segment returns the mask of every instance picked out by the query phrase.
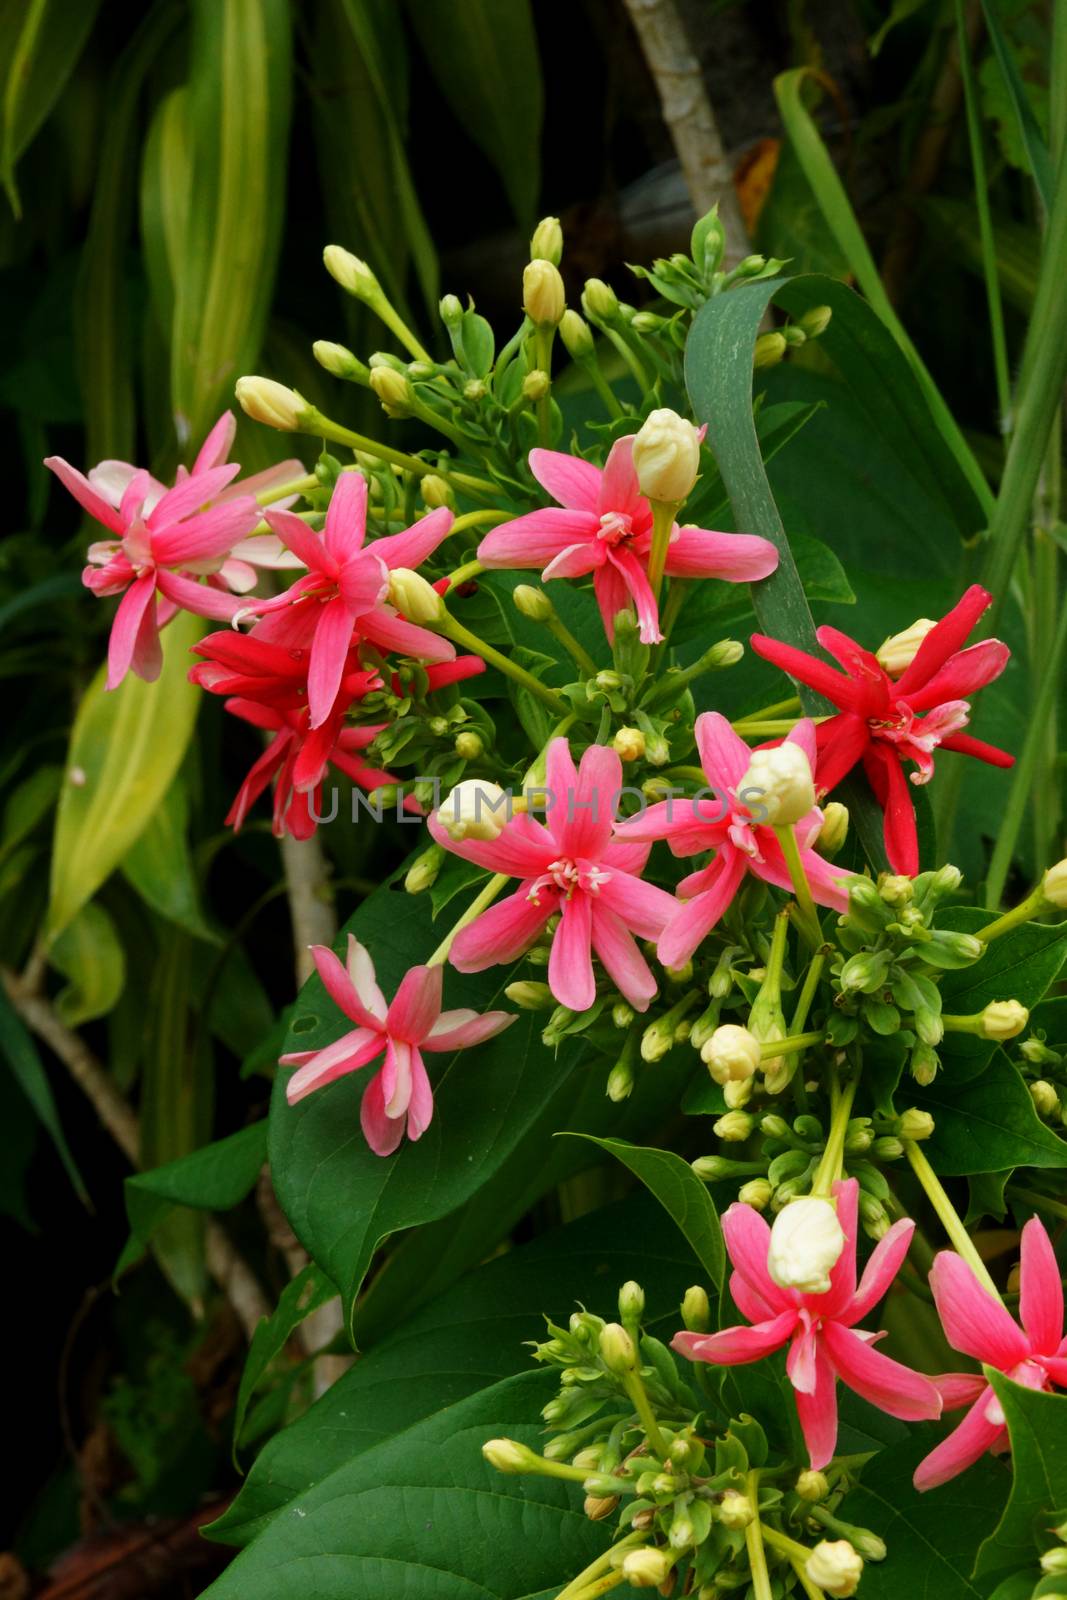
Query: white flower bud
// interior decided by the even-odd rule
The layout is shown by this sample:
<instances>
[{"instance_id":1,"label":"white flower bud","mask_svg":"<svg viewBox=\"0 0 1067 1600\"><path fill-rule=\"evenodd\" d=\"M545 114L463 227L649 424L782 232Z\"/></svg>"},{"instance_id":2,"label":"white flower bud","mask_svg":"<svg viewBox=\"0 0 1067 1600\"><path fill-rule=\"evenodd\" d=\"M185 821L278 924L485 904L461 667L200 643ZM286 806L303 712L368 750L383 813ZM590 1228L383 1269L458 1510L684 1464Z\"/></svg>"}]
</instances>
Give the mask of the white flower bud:
<instances>
[{"instance_id":1,"label":"white flower bud","mask_svg":"<svg viewBox=\"0 0 1067 1600\"><path fill-rule=\"evenodd\" d=\"M718 1027L702 1048L701 1056L714 1080L720 1084L751 1079L760 1065L761 1051L759 1042L748 1029L734 1024L725 1024Z\"/></svg>"},{"instance_id":2,"label":"white flower bud","mask_svg":"<svg viewBox=\"0 0 1067 1600\"><path fill-rule=\"evenodd\" d=\"M816 1196L805 1196L792 1201L777 1216L772 1227L767 1266L771 1277L780 1287L797 1289L804 1293L823 1294L830 1289L830 1273L845 1247L845 1238L834 1205L827 1199Z\"/></svg>"},{"instance_id":3,"label":"white flower bud","mask_svg":"<svg viewBox=\"0 0 1067 1600\"><path fill-rule=\"evenodd\" d=\"M646 1546L628 1552L623 1561L621 1570L628 1583L635 1588L659 1588L665 1583L671 1572L672 1560L668 1554L657 1548Z\"/></svg>"},{"instance_id":4,"label":"white flower bud","mask_svg":"<svg viewBox=\"0 0 1067 1600\"><path fill-rule=\"evenodd\" d=\"M506 998L512 1003L525 1010L545 1010L554 1004L554 998L550 989L546 983L527 980L518 980L506 986L504 993Z\"/></svg>"},{"instance_id":5,"label":"white flower bud","mask_svg":"<svg viewBox=\"0 0 1067 1600\"><path fill-rule=\"evenodd\" d=\"M983 1038L1001 1041L1009 1040L1017 1036L1027 1025L1029 1018L1029 1010L1015 999L988 1003L981 1014L981 1034Z\"/></svg>"},{"instance_id":6,"label":"white flower bud","mask_svg":"<svg viewBox=\"0 0 1067 1600\"><path fill-rule=\"evenodd\" d=\"M727 1529L744 1529L754 1520L754 1510L749 1496L728 1488L723 1494L719 1504L718 1517Z\"/></svg>"},{"instance_id":7,"label":"white flower bud","mask_svg":"<svg viewBox=\"0 0 1067 1600\"><path fill-rule=\"evenodd\" d=\"M367 303L381 296L380 284L367 263L339 245L327 245L323 252L323 260L328 272L347 292Z\"/></svg>"},{"instance_id":8,"label":"white flower bud","mask_svg":"<svg viewBox=\"0 0 1067 1600\"><path fill-rule=\"evenodd\" d=\"M565 347L572 359L580 361L593 356L595 347L592 333L588 325L578 312L568 309L564 314L559 327L560 336Z\"/></svg>"},{"instance_id":9,"label":"white flower bud","mask_svg":"<svg viewBox=\"0 0 1067 1600\"><path fill-rule=\"evenodd\" d=\"M823 806L823 821L816 840L816 847L821 855L831 858L837 854L845 843L849 824L849 810L842 802L832 801Z\"/></svg>"},{"instance_id":10,"label":"white flower bud","mask_svg":"<svg viewBox=\"0 0 1067 1600\"><path fill-rule=\"evenodd\" d=\"M533 260L525 267L523 275L523 304L526 314L536 327L555 327L560 323L565 309L565 288L557 267L548 260Z\"/></svg>"},{"instance_id":11,"label":"white flower bud","mask_svg":"<svg viewBox=\"0 0 1067 1600\"><path fill-rule=\"evenodd\" d=\"M738 1200L758 1211L763 1211L771 1201L774 1192L771 1183L766 1178L755 1178L742 1185L738 1193Z\"/></svg>"},{"instance_id":12,"label":"white flower bud","mask_svg":"<svg viewBox=\"0 0 1067 1600\"><path fill-rule=\"evenodd\" d=\"M864 1563L859 1554L847 1540L828 1541L822 1540L815 1546L806 1564L806 1574L809 1582L837 1600L846 1600L855 1593L861 1579Z\"/></svg>"},{"instance_id":13,"label":"white flower bud","mask_svg":"<svg viewBox=\"0 0 1067 1600\"><path fill-rule=\"evenodd\" d=\"M407 620L420 625L437 622L445 615L445 605L442 597L422 575L413 570L405 568L394 568L389 575L388 590L389 601Z\"/></svg>"},{"instance_id":14,"label":"white flower bud","mask_svg":"<svg viewBox=\"0 0 1067 1600\"><path fill-rule=\"evenodd\" d=\"M296 431L310 408L297 391L271 379L257 376L245 376L238 379L235 388L236 399L249 418L281 431Z\"/></svg>"},{"instance_id":15,"label":"white flower bud","mask_svg":"<svg viewBox=\"0 0 1067 1600\"><path fill-rule=\"evenodd\" d=\"M668 408L660 408L652 411L634 438L633 462L642 494L651 500L675 504L683 502L692 490L699 472L700 437L695 425Z\"/></svg>"},{"instance_id":16,"label":"white flower bud","mask_svg":"<svg viewBox=\"0 0 1067 1600\"><path fill-rule=\"evenodd\" d=\"M563 246L563 235L559 219L551 216L541 219L534 231L530 241L530 260L544 260L558 267L562 256Z\"/></svg>"},{"instance_id":17,"label":"white flower bud","mask_svg":"<svg viewBox=\"0 0 1067 1600\"><path fill-rule=\"evenodd\" d=\"M499 1471L513 1474L537 1470L541 1464L535 1454L527 1447L516 1441L504 1438L486 1441L482 1446L483 1457Z\"/></svg>"},{"instance_id":18,"label":"white flower bud","mask_svg":"<svg viewBox=\"0 0 1067 1600\"><path fill-rule=\"evenodd\" d=\"M1042 888L1045 898L1058 909L1067 910L1067 857L1046 870L1042 883Z\"/></svg>"},{"instance_id":19,"label":"white flower bud","mask_svg":"<svg viewBox=\"0 0 1067 1600\"><path fill-rule=\"evenodd\" d=\"M1053 1084L1046 1080L1039 1079L1032 1082L1029 1086L1029 1090L1035 1109L1040 1117L1047 1118L1055 1114L1059 1107L1059 1097Z\"/></svg>"},{"instance_id":20,"label":"white flower bud","mask_svg":"<svg viewBox=\"0 0 1067 1600\"><path fill-rule=\"evenodd\" d=\"M617 730L611 745L624 763L631 763L640 759L645 755L646 741L643 731L636 727L624 726Z\"/></svg>"},{"instance_id":21,"label":"white flower bud","mask_svg":"<svg viewBox=\"0 0 1067 1600\"><path fill-rule=\"evenodd\" d=\"M509 819L511 807L509 794L498 785L485 779L465 779L452 789L437 811L437 818L448 834L456 843L468 839L490 841L498 837Z\"/></svg>"},{"instance_id":22,"label":"white flower bud","mask_svg":"<svg viewBox=\"0 0 1067 1600\"><path fill-rule=\"evenodd\" d=\"M908 628L899 633L886 638L876 653L878 664L892 677L899 677L911 664L924 638L937 625L932 619L919 618Z\"/></svg>"},{"instance_id":23,"label":"white flower bud","mask_svg":"<svg viewBox=\"0 0 1067 1600\"><path fill-rule=\"evenodd\" d=\"M918 1142L929 1138L934 1131L935 1123L931 1114L918 1108L909 1108L900 1117L899 1134L901 1138Z\"/></svg>"},{"instance_id":24,"label":"white flower bud","mask_svg":"<svg viewBox=\"0 0 1067 1600\"><path fill-rule=\"evenodd\" d=\"M713 1131L718 1138L726 1142L742 1142L750 1137L754 1124L752 1116L744 1112L732 1111L719 1118L713 1125Z\"/></svg>"},{"instance_id":25,"label":"white flower bud","mask_svg":"<svg viewBox=\"0 0 1067 1600\"><path fill-rule=\"evenodd\" d=\"M753 751L748 769L737 788L738 797L748 806L757 801L766 810L768 825L783 826L796 823L815 807L814 782L808 757L798 744L786 742L776 748Z\"/></svg>"},{"instance_id":26,"label":"white flower bud","mask_svg":"<svg viewBox=\"0 0 1067 1600\"><path fill-rule=\"evenodd\" d=\"M825 1499L829 1494L830 1490L829 1481L821 1471L806 1469L799 1474L795 1486L795 1491L801 1499L814 1503Z\"/></svg>"},{"instance_id":27,"label":"white flower bud","mask_svg":"<svg viewBox=\"0 0 1067 1600\"><path fill-rule=\"evenodd\" d=\"M390 416L403 416L409 412L414 396L411 384L406 375L389 366L380 365L369 368L369 386Z\"/></svg>"},{"instance_id":28,"label":"white flower bud","mask_svg":"<svg viewBox=\"0 0 1067 1600\"><path fill-rule=\"evenodd\" d=\"M314 342L312 349L315 360L330 374L342 379L364 383L369 382L369 369L346 347L334 342L321 340Z\"/></svg>"}]
</instances>

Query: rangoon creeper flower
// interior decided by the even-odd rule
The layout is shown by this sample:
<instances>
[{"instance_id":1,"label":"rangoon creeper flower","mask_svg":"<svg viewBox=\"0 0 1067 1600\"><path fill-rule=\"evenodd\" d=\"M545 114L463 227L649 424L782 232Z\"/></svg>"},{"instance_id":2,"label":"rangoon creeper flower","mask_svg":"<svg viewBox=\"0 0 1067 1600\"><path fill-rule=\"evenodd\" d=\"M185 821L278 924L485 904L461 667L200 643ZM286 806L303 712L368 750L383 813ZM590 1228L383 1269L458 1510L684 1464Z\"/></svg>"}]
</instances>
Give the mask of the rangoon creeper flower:
<instances>
[{"instance_id":1,"label":"rangoon creeper flower","mask_svg":"<svg viewBox=\"0 0 1067 1600\"><path fill-rule=\"evenodd\" d=\"M830 1200L816 1196L803 1196L784 1206L773 1222L767 1265L770 1276L779 1287L797 1289L806 1294L823 1295L829 1293L832 1271L845 1247L845 1237L834 1205Z\"/></svg>"},{"instance_id":2,"label":"rangoon creeper flower","mask_svg":"<svg viewBox=\"0 0 1067 1600\"><path fill-rule=\"evenodd\" d=\"M821 1470L833 1457L837 1438L836 1382L839 1377L858 1394L891 1415L911 1421L938 1416L942 1400L933 1382L876 1351L872 1346L878 1337L854 1327L881 1300L905 1257L915 1225L907 1218L894 1224L876 1246L856 1287L856 1252L859 1181L849 1178L833 1188L845 1244L830 1274L830 1290L819 1295L779 1286L768 1269L772 1231L757 1211L745 1203L732 1204L722 1219L724 1237L734 1270L730 1282L731 1296L752 1327L740 1325L709 1335L680 1332L672 1339L673 1348L689 1359L729 1365L754 1362L789 1344L786 1370L795 1392L799 1418L813 1470Z\"/></svg>"},{"instance_id":3,"label":"rangoon creeper flower","mask_svg":"<svg viewBox=\"0 0 1067 1600\"><path fill-rule=\"evenodd\" d=\"M494 1010L481 1015L469 1009L442 1012L442 967L415 966L407 972L388 1007L378 984L370 953L350 933L345 965L326 945L311 946L317 970L332 1001L358 1026L321 1050L288 1053L280 1058L282 1065L298 1067L285 1088L290 1106L340 1077L363 1068L385 1051L385 1060L363 1095L360 1121L369 1146L381 1157L397 1149L405 1133L413 1141L422 1136L432 1119L432 1093L421 1051L448 1052L475 1046L499 1034L515 1020L515 1015Z\"/></svg>"},{"instance_id":4,"label":"rangoon creeper flower","mask_svg":"<svg viewBox=\"0 0 1067 1600\"><path fill-rule=\"evenodd\" d=\"M617 828L619 839L648 841L665 838L675 856L686 857L708 850L715 851L711 862L682 880L677 891L686 902L676 909L658 945L659 960L676 967L688 960L731 903L748 872L786 891L793 889L789 871L773 828L755 819L756 800L750 808L739 799L753 753L720 713L705 713L698 717L694 728L701 764L715 798L671 799L655 804ZM847 874L836 871L810 847L821 826L821 813L814 807L796 823L796 837L801 859L815 901L841 911L847 910ZM807 719L794 727L786 742L796 744L812 765L815 757L815 730Z\"/></svg>"},{"instance_id":5,"label":"rangoon creeper flower","mask_svg":"<svg viewBox=\"0 0 1067 1600\"><path fill-rule=\"evenodd\" d=\"M615 615L632 604L637 613L641 640L651 644L661 639L657 605L646 575L653 528L652 507L640 490L633 460L634 434L615 442L603 470L577 457L538 448L529 453L530 472L560 505L531 512L489 533L478 548L478 560L487 568L537 568L544 579L581 577L591 574L607 637L613 639ZM767 576L777 566L778 554L771 542L757 536L673 526L664 571L675 577L714 577L734 582L749 582Z\"/></svg>"},{"instance_id":6,"label":"rangoon creeper flower","mask_svg":"<svg viewBox=\"0 0 1067 1600\"><path fill-rule=\"evenodd\" d=\"M955 1349L1007 1374L1012 1380L1034 1390L1049 1391L1053 1384L1067 1388L1067 1342L1064 1338L1064 1299L1059 1266L1043 1222L1034 1216L1024 1226L1021 1237L1020 1297L1021 1328L1003 1305L983 1288L966 1262L952 1251L937 1254L928 1279L948 1343ZM915 1488L923 1492L955 1477L990 1449L1002 1449L1008 1438L1004 1414L994 1391L981 1374L949 1373L934 1379L948 1411L969 1404L966 1416L956 1429L920 1463L914 1475Z\"/></svg>"},{"instance_id":7,"label":"rangoon creeper flower","mask_svg":"<svg viewBox=\"0 0 1067 1600\"><path fill-rule=\"evenodd\" d=\"M456 651L447 640L403 618L387 601L391 570L415 568L436 549L449 532L454 518L446 507L430 513L413 527L379 539L364 549L367 508L367 481L359 471L342 473L333 491L321 538L289 511L268 511L265 518L283 542L309 570L284 595L246 607L246 612L263 618L254 631L260 639L290 647L310 645L308 696L311 728L317 727L330 715L354 633L383 650L392 650L433 663L453 660Z\"/></svg>"},{"instance_id":8,"label":"rangoon creeper flower","mask_svg":"<svg viewBox=\"0 0 1067 1600\"><path fill-rule=\"evenodd\" d=\"M738 793L747 797L758 794L770 825L781 826L795 824L807 816L816 805L812 768L807 755L799 743L787 740L777 747L754 750L748 768L738 787Z\"/></svg>"},{"instance_id":9,"label":"rangoon creeper flower","mask_svg":"<svg viewBox=\"0 0 1067 1600\"><path fill-rule=\"evenodd\" d=\"M841 665L842 672L790 645L756 633L751 638L752 649L798 681L820 692L840 710L817 727L816 783L820 793L830 792L860 761L885 815L885 843L890 862L896 872L914 877L919 870L916 823L903 769L905 759L916 763L912 784L927 784L934 772L933 753L938 747L971 755L998 767L1012 766L1013 756L961 732L970 716L969 694L993 681L1004 669L1011 652L997 639L960 649L993 597L977 584L968 589L957 605L925 634L899 677L894 678L873 654L836 629L824 626L816 632L820 645ZM904 657L894 649L889 658L894 665Z\"/></svg>"},{"instance_id":10,"label":"rangoon creeper flower","mask_svg":"<svg viewBox=\"0 0 1067 1600\"><path fill-rule=\"evenodd\" d=\"M438 844L485 869L523 879L517 893L486 911L457 935L449 958L459 971L470 972L513 961L534 943L551 916L559 914L548 965L548 982L558 1002L578 1012L590 1008L597 992L591 957L594 950L614 984L637 1011L645 1011L658 985L633 937L657 938L674 910L674 897L640 879L650 847L618 842L612 814L623 783L620 757L610 748L594 744L586 750L576 771L565 737L552 740L547 749L545 791L548 808L544 825L525 812L512 817L494 840L452 839L439 812L430 816L429 829Z\"/></svg>"},{"instance_id":11,"label":"rangoon creeper flower","mask_svg":"<svg viewBox=\"0 0 1067 1600\"><path fill-rule=\"evenodd\" d=\"M806 1563L806 1575L811 1584L823 1590L825 1594L844 1600L856 1593L862 1575L864 1564L862 1557L848 1540L823 1541L816 1544Z\"/></svg>"},{"instance_id":12,"label":"rangoon creeper flower","mask_svg":"<svg viewBox=\"0 0 1067 1600\"><path fill-rule=\"evenodd\" d=\"M651 412L634 438L632 456L640 491L647 499L674 504L683 503L695 485L699 470L699 451L704 431L668 408L659 408Z\"/></svg>"}]
</instances>

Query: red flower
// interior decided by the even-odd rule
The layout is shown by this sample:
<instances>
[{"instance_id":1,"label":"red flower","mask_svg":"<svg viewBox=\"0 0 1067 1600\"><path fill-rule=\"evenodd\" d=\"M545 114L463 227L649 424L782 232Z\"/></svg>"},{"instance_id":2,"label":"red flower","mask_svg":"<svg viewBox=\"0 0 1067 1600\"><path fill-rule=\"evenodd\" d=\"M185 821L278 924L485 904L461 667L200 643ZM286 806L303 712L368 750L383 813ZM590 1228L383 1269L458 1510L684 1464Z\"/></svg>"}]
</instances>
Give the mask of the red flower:
<instances>
[{"instance_id":1,"label":"red flower","mask_svg":"<svg viewBox=\"0 0 1067 1600\"><path fill-rule=\"evenodd\" d=\"M822 795L834 789L860 760L885 815L885 848L894 871L914 877L919 870L916 824L902 762L911 759L918 767L910 776L912 784L923 785L933 776L933 751L938 747L974 756L995 766L1011 767L1014 756L959 731L969 720L970 705L964 698L1001 675L1010 653L1006 645L993 639L960 649L993 597L977 584L922 639L910 663L895 680L871 653L831 626L818 629L818 641L845 671L840 672L801 650L759 634L751 636L752 647L758 654L831 701L840 712L817 726L817 786Z\"/></svg>"}]
</instances>

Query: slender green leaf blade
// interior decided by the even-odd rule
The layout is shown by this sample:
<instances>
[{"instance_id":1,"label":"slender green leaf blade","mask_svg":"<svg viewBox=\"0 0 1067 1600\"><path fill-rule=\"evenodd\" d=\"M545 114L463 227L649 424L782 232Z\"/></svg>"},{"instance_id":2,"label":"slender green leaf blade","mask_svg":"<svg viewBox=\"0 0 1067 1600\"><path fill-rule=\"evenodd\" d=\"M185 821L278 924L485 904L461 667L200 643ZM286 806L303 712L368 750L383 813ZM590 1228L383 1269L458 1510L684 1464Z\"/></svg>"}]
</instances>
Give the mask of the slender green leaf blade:
<instances>
[{"instance_id":1,"label":"slender green leaf blade","mask_svg":"<svg viewBox=\"0 0 1067 1600\"><path fill-rule=\"evenodd\" d=\"M32 1037L15 1011L4 987L0 983L0 1049L14 1078L50 1137L74 1188L82 1202L88 1204L88 1195L68 1145L45 1069Z\"/></svg>"}]
</instances>

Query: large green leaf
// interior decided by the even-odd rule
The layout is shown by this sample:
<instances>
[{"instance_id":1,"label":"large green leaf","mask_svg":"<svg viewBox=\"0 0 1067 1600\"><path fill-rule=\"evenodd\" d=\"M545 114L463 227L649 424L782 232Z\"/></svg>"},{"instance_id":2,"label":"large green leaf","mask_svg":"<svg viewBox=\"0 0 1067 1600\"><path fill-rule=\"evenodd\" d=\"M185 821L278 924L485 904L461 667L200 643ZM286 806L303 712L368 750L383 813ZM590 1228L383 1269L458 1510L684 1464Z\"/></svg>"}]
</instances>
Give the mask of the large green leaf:
<instances>
[{"instance_id":1,"label":"large green leaf","mask_svg":"<svg viewBox=\"0 0 1067 1600\"><path fill-rule=\"evenodd\" d=\"M125 1201L131 1233L120 1267L140 1257L159 1225L177 1206L213 1211L227 1210L237 1205L253 1188L266 1159L267 1125L264 1120L166 1165L125 1179Z\"/></svg>"},{"instance_id":2,"label":"large green leaf","mask_svg":"<svg viewBox=\"0 0 1067 1600\"><path fill-rule=\"evenodd\" d=\"M552 1094L577 1073L574 1051L555 1057L540 1044L540 1019L527 1012L500 1037L477 1050L429 1058L435 1097L434 1121L418 1143L405 1142L395 1155L381 1159L368 1148L359 1125L359 1102L370 1072L349 1075L291 1108L285 1099L286 1072L278 1075L271 1111L271 1164L277 1195L299 1239L340 1290L350 1320L355 1298L376 1249L393 1232L448 1215L502 1167ZM427 958L440 936L432 931L429 902L386 886L370 898L348 925L371 950L385 994L393 993L407 968ZM348 1027L316 975L305 985L295 1009L286 1050L317 1050ZM497 968L470 978L448 971L445 1005L463 1004L484 1011L500 1004L510 970Z\"/></svg>"},{"instance_id":3,"label":"large green leaf","mask_svg":"<svg viewBox=\"0 0 1067 1600\"><path fill-rule=\"evenodd\" d=\"M540 140L544 103L543 82L530 0L444 0L410 0L408 10L432 72L458 119L500 174L518 224L528 229L534 219L540 191Z\"/></svg>"},{"instance_id":4,"label":"large green leaf","mask_svg":"<svg viewBox=\"0 0 1067 1600\"><path fill-rule=\"evenodd\" d=\"M980 1577L1025 1566L1034 1569L1038 1555L1055 1543L1049 1532L1052 1524L1061 1521L1067 1505L1067 1397L1026 1389L996 1370L985 1369L1004 1411L1011 1445L1012 1482L1011 1493L998 1525L979 1550L974 1574Z\"/></svg>"},{"instance_id":5,"label":"large green leaf","mask_svg":"<svg viewBox=\"0 0 1067 1600\"><path fill-rule=\"evenodd\" d=\"M679 1228L716 1289L721 1288L725 1264L724 1244L717 1214L706 1187L694 1174L689 1164L671 1151L637 1146L613 1139L591 1140L624 1163L657 1198Z\"/></svg>"},{"instance_id":6,"label":"large green leaf","mask_svg":"<svg viewBox=\"0 0 1067 1600\"><path fill-rule=\"evenodd\" d=\"M989 943L983 957L975 965L945 973L940 983L944 1012L963 1016L978 1013L991 1001L1015 999L1032 1010L1053 984L1067 957L1067 921L1057 924L1025 923ZM945 1035L941 1052L951 1066L953 1082L961 1081L965 1074L977 1073L993 1052L994 1044L967 1034ZM941 926L972 933L993 920L993 913L960 906L943 915Z\"/></svg>"},{"instance_id":7,"label":"large green leaf","mask_svg":"<svg viewBox=\"0 0 1067 1600\"><path fill-rule=\"evenodd\" d=\"M929 1088L915 1090L915 1103L933 1115L936 1129L924 1149L935 1170L941 1175L965 1175L1006 1171L1017 1166L1053 1169L1067 1168L1067 1142L1038 1119L1031 1096L1021 1075L1002 1050L997 1049L983 1072L958 1082L950 1065L942 1070Z\"/></svg>"},{"instance_id":8,"label":"large green leaf","mask_svg":"<svg viewBox=\"0 0 1067 1600\"><path fill-rule=\"evenodd\" d=\"M481 1444L490 1437L512 1437L536 1449L544 1443L539 1411L553 1390L549 1373L535 1373L507 1379L432 1416L352 1460L313 1487L229 1566L203 1600L382 1600L389 1594L408 1600L536 1600L553 1595L604 1550L610 1535L582 1514L580 1488L549 1478L500 1475L482 1459Z\"/></svg>"},{"instance_id":9,"label":"large green leaf","mask_svg":"<svg viewBox=\"0 0 1067 1600\"><path fill-rule=\"evenodd\" d=\"M160 679L149 684L131 675L115 691L105 691L106 667L101 667L81 702L73 727L67 761L66 780L60 797L53 848L49 932L53 937L64 928L118 864L145 827L172 782L191 739L200 693L188 680L189 648L203 632L202 620L181 612L163 632L164 658Z\"/></svg>"},{"instance_id":10,"label":"large green leaf","mask_svg":"<svg viewBox=\"0 0 1067 1600\"><path fill-rule=\"evenodd\" d=\"M912 1485L912 1474L921 1457L936 1445L937 1436L932 1426L924 1424L914 1428L912 1438L879 1453L865 1468L862 1484L846 1497L837 1515L853 1524L871 1529L884 1540L890 1553L884 1562L866 1564L862 1581L863 1600L979 1600L988 1593L988 1586L971 1578L976 1553L992 1522L1000 1514L1009 1481L1004 1466L987 1455L964 1475L933 1491L920 1495Z\"/></svg>"},{"instance_id":11,"label":"large green leaf","mask_svg":"<svg viewBox=\"0 0 1067 1600\"><path fill-rule=\"evenodd\" d=\"M664 1233L661 1210L651 1197L639 1191L626 1200L559 1229L555 1229L469 1273L360 1358L305 1415L269 1441L252 1466L238 1498L211 1531L211 1536L244 1545L283 1507L357 1455L496 1380L529 1368L529 1341L543 1335L542 1315L563 1323L578 1301L607 1318L615 1314L615 1296L621 1283L637 1278L646 1293L646 1326L667 1338L676 1326L680 1298L701 1269L682 1241Z\"/></svg>"},{"instance_id":12,"label":"large green leaf","mask_svg":"<svg viewBox=\"0 0 1067 1600\"><path fill-rule=\"evenodd\" d=\"M82 907L50 944L49 962L69 980L56 999L56 1011L66 1026L75 1027L89 1020L105 1015L117 1004L125 983L125 954L113 921L99 904L89 903Z\"/></svg>"},{"instance_id":13,"label":"large green leaf","mask_svg":"<svg viewBox=\"0 0 1067 1600\"><path fill-rule=\"evenodd\" d=\"M21 216L21 205L15 178L15 165L59 100L92 30L101 0L10 0L3 10L4 42L2 124L0 148L0 176L16 216Z\"/></svg>"},{"instance_id":14,"label":"large green leaf","mask_svg":"<svg viewBox=\"0 0 1067 1600\"><path fill-rule=\"evenodd\" d=\"M190 195L173 197L187 223L178 261L171 345L172 400L180 443L198 443L231 395L235 378L254 368L272 295L284 211L284 188L278 177L285 169L291 89L290 9L285 0L194 0L188 94L188 134L191 152Z\"/></svg>"}]
</instances>

